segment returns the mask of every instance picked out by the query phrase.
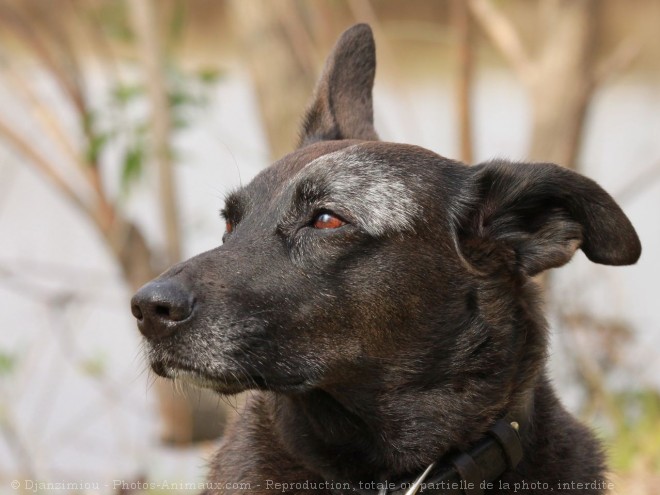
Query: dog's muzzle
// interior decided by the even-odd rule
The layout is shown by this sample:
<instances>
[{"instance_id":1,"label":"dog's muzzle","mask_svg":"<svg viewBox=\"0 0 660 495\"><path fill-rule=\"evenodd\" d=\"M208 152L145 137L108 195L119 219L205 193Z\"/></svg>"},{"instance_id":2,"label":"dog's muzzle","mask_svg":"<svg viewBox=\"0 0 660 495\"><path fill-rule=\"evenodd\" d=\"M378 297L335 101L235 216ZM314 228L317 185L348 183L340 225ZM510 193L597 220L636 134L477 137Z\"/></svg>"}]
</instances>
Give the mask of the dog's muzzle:
<instances>
[{"instance_id":1,"label":"dog's muzzle","mask_svg":"<svg viewBox=\"0 0 660 495\"><path fill-rule=\"evenodd\" d=\"M133 297L131 301L131 310L137 321L140 332L149 340L157 340L172 334L180 327L182 323L189 319L193 313L195 301L191 292L178 281L170 278L170 279L152 281L142 287Z\"/></svg>"}]
</instances>

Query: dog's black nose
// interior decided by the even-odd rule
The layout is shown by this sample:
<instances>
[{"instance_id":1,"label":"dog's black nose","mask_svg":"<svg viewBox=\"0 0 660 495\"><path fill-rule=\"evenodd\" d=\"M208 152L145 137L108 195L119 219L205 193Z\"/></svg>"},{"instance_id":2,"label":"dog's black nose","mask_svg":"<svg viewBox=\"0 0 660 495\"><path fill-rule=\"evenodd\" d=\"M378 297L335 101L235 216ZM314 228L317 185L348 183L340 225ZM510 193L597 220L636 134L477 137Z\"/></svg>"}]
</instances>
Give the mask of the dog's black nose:
<instances>
[{"instance_id":1,"label":"dog's black nose","mask_svg":"<svg viewBox=\"0 0 660 495\"><path fill-rule=\"evenodd\" d=\"M132 313L138 321L138 328L143 335L150 339L162 338L173 333L180 323L191 316L194 305L194 299L191 293L183 286L173 279L153 281L143 286L133 297L131 301L131 307Z\"/></svg>"}]
</instances>

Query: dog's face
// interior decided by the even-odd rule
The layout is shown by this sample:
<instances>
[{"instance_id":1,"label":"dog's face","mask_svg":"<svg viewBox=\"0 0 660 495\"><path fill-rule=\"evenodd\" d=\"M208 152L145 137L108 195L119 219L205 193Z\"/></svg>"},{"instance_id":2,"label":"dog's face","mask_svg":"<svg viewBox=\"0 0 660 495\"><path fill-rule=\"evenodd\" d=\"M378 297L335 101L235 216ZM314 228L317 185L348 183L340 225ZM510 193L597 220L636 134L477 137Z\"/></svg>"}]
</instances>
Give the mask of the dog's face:
<instances>
[{"instance_id":1,"label":"dog's face","mask_svg":"<svg viewBox=\"0 0 660 495\"><path fill-rule=\"evenodd\" d=\"M361 24L346 32L331 55L306 118L300 148L258 175L250 184L229 195L223 212L227 225L223 245L177 265L141 289L133 299L133 311L146 338L153 369L162 376L185 378L224 394L255 388L295 394L312 389L382 391L445 389L447 396L462 396L461 414L480 414L492 406L493 396L517 387L540 367L546 344L543 329L532 328L537 317L528 287L530 278L543 270L565 264L579 247L596 263L631 264L639 257L640 245L631 224L609 195L592 181L554 165L496 162L469 167L414 146L379 142L373 129L371 95L375 66L373 41L369 28Z\"/></svg>"},{"instance_id":2,"label":"dog's face","mask_svg":"<svg viewBox=\"0 0 660 495\"><path fill-rule=\"evenodd\" d=\"M225 394L251 387L293 390L347 381L359 370L381 368L414 359L421 339L420 323L432 314L439 318L456 291L454 285L464 271L451 243L451 200L460 194L459 186L467 168L448 162L443 172L441 158L421 148L387 143L339 140L312 144L288 156L260 174L249 185L228 195L223 213L227 223L223 245L172 268L149 286L158 298L159 287L175 284L192 302L191 313L180 321L168 323L149 340L153 366L160 375L187 377L183 369L209 379L208 385ZM149 325L148 316L143 315L141 326ZM394 348L400 356L391 356Z\"/></svg>"}]
</instances>

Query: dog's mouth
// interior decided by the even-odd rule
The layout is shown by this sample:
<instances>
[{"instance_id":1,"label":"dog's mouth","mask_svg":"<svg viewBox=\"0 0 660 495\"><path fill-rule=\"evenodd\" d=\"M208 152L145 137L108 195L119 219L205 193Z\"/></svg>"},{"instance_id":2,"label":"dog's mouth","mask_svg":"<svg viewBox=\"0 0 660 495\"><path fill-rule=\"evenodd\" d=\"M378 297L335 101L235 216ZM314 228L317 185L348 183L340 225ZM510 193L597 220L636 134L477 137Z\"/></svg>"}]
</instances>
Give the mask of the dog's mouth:
<instances>
[{"instance_id":1,"label":"dog's mouth","mask_svg":"<svg viewBox=\"0 0 660 495\"><path fill-rule=\"evenodd\" d=\"M213 373L181 363L156 361L152 361L151 366L154 372L159 376L176 381L180 381L197 387L210 389L222 395L231 395L252 389L294 393L303 391L311 387L309 381L300 377L273 378L259 374L251 374L243 371L227 372L220 374Z\"/></svg>"}]
</instances>

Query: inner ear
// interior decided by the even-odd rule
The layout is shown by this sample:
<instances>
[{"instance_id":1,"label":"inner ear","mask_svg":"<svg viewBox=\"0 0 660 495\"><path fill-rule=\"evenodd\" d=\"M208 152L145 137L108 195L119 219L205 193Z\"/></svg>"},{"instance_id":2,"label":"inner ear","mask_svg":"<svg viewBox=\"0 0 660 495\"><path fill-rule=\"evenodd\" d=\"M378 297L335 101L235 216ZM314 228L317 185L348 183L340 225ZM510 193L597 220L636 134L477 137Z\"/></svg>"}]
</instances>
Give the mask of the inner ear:
<instances>
[{"instance_id":1,"label":"inner ear","mask_svg":"<svg viewBox=\"0 0 660 495\"><path fill-rule=\"evenodd\" d=\"M569 261L577 249L581 248L590 260L601 264L622 265L635 263L641 254L641 246L636 233L627 217L611 197L593 181L567 169L551 164L518 164L499 161L473 167L467 211L460 223L460 243L468 256L480 264L489 263L495 268L506 266L511 269L532 276L550 268L561 266Z\"/></svg>"},{"instance_id":2,"label":"inner ear","mask_svg":"<svg viewBox=\"0 0 660 495\"><path fill-rule=\"evenodd\" d=\"M375 45L371 29L367 24L357 24L343 33L327 60L321 77L318 82L311 102L304 118L298 147L303 147L318 141L347 139L378 140L373 124L372 90L374 81L376 64Z\"/></svg>"}]
</instances>

